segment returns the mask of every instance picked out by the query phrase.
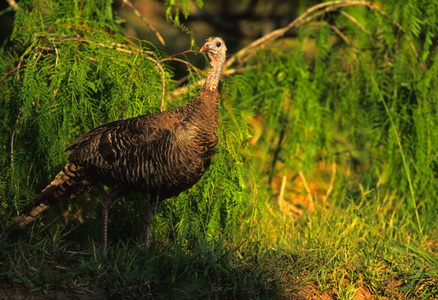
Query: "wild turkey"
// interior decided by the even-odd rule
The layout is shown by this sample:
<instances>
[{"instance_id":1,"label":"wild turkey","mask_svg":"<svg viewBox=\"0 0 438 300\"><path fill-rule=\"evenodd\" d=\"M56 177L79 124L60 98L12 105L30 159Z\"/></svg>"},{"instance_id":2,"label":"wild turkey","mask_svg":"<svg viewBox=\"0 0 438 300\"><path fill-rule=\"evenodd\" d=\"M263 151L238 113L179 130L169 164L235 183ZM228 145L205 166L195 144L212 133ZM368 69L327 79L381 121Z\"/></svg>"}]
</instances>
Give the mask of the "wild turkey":
<instances>
[{"instance_id":1,"label":"wild turkey","mask_svg":"<svg viewBox=\"0 0 438 300\"><path fill-rule=\"evenodd\" d=\"M63 196L74 197L90 189L100 182L113 187L101 198L102 216L102 251L107 252L107 225L109 208L112 202L124 194L135 191L149 194L151 204L144 214L143 227L145 243L149 246L150 224L155 214L157 204L164 199L177 195L197 183L209 166L214 155L218 139L216 132L218 116L218 83L226 55L226 45L220 37L210 37L200 50L208 53L211 67L205 82L198 96L188 103L177 109L111 122L95 128L80 137L64 151L70 155L68 163L49 185L29 204L15 220L18 225L23 226L33 221Z\"/></svg>"}]
</instances>

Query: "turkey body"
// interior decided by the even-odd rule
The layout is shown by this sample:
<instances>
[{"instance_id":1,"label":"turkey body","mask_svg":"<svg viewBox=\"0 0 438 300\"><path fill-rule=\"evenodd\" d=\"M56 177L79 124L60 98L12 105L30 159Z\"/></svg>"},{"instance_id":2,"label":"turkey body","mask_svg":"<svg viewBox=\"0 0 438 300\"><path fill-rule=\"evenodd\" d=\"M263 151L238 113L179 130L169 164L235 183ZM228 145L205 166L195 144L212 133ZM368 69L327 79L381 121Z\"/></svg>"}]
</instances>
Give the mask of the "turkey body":
<instances>
[{"instance_id":1,"label":"turkey body","mask_svg":"<svg viewBox=\"0 0 438 300\"><path fill-rule=\"evenodd\" d=\"M95 128L81 136L64 151L69 154L69 162L55 178L23 211L15 220L21 227L33 221L59 199L65 196L74 197L101 183L111 186L110 191L101 198L102 214L102 249L105 253L107 246L107 224L109 205L121 195L132 192L142 192L148 194L150 203L158 203L162 200L175 196L191 187L198 182L211 163L218 140L216 129L218 117L218 93L217 86L225 56L226 48L222 38L209 38L200 51L207 51L211 62L211 67L205 83L197 97L183 106L172 110L111 122ZM156 205L150 205L145 213L143 226L146 245L148 245L150 224L155 212Z\"/></svg>"},{"instance_id":2,"label":"turkey body","mask_svg":"<svg viewBox=\"0 0 438 300\"><path fill-rule=\"evenodd\" d=\"M69 163L82 168L87 172L91 187L96 179L111 186L119 185L127 192L134 191L148 193L151 199L165 199L175 196L193 186L202 176L209 166L214 155L218 139L216 132L216 124L218 116L217 92L210 93L203 89L197 97L186 105L173 110L127 119L115 121L96 128L83 135L72 144L65 152L70 154Z\"/></svg>"}]
</instances>

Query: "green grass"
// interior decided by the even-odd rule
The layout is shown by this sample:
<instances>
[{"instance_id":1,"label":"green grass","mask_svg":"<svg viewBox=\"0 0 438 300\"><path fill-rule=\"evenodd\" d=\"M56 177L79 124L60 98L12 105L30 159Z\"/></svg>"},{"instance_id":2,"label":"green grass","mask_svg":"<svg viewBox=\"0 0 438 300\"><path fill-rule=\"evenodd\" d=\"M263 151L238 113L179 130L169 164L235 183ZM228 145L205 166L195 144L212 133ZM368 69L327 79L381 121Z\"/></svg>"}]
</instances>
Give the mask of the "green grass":
<instances>
[{"instance_id":1,"label":"green grass","mask_svg":"<svg viewBox=\"0 0 438 300\"><path fill-rule=\"evenodd\" d=\"M110 238L111 246L106 260L99 251L99 236L83 234L85 225L71 226L53 226L42 231L39 226L30 226L24 229L2 229L0 251L0 272L3 292L7 295L15 294L45 296L55 296L59 293L72 296L130 298L226 299L230 298L247 299L263 299L290 298L315 294L336 299L355 299L360 292L367 292L375 299L432 299L437 293L438 260L432 249L437 246L436 236L412 234L404 225L406 220L395 220L393 203L387 199L375 199L375 201L361 201L357 204L352 200L342 208L336 207L316 207L314 214L307 212L298 218L292 218L273 208L265 210L258 223L250 227L242 223L240 230L219 233L216 237L206 237L194 227L189 241L175 230L175 238L162 241L155 239L150 249L144 250L137 233L131 232L122 241L116 235L125 235L114 227Z\"/></svg>"}]
</instances>

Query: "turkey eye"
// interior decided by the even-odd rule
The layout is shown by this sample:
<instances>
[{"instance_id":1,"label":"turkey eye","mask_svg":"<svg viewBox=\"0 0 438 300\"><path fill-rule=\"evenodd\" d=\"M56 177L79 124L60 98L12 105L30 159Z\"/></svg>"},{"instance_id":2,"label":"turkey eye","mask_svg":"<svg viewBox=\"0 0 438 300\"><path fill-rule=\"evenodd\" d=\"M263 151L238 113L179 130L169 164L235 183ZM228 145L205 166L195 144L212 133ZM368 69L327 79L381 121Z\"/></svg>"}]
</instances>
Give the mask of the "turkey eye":
<instances>
[{"instance_id":1,"label":"turkey eye","mask_svg":"<svg viewBox=\"0 0 438 300\"><path fill-rule=\"evenodd\" d=\"M217 47L220 47L221 45L220 41L219 43L218 41L216 44Z\"/></svg>"}]
</instances>

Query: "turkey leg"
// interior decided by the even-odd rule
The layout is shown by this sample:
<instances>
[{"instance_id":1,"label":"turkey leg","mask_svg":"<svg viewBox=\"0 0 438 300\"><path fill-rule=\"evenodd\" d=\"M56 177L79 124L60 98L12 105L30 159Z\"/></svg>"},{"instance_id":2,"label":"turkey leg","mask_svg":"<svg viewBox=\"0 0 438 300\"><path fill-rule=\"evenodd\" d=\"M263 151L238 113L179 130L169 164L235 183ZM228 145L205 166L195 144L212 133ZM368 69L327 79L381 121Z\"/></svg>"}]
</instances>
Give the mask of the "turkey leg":
<instances>
[{"instance_id":1,"label":"turkey leg","mask_svg":"<svg viewBox=\"0 0 438 300\"><path fill-rule=\"evenodd\" d=\"M143 230L144 238L145 248L148 249L150 245L150 227L156 213L158 202L149 202L149 206L145 211L143 221Z\"/></svg>"},{"instance_id":2,"label":"turkey leg","mask_svg":"<svg viewBox=\"0 0 438 300\"><path fill-rule=\"evenodd\" d=\"M109 208L112 203L113 202L123 194L123 193L124 188L119 185L117 185L110 189L105 196L101 199L102 219L102 228L101 247L101 251L105 254L106 254L107 248L107 235L108 231L107 227L108 223L108 218Z\"/></svg>"}]
</instances>

